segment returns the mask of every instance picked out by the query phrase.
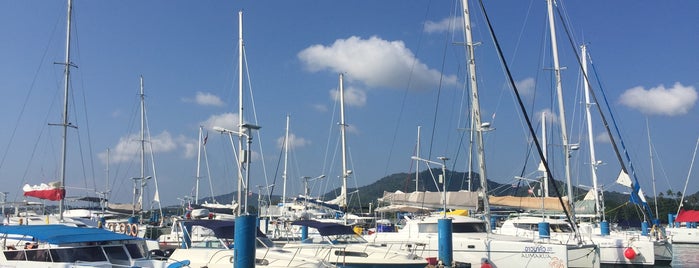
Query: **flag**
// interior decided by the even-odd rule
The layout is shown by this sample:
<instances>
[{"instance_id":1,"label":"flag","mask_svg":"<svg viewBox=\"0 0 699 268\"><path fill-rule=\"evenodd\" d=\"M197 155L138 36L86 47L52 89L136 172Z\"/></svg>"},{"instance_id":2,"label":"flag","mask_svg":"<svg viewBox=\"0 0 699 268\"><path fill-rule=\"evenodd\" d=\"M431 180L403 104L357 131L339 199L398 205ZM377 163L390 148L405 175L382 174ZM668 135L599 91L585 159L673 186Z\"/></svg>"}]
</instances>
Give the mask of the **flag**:
<instances>
[{"instance_id":1,"label":"flag","mask_svg":"<svg viewBox=\"0 0 699 268\"><path fill-rule=\"evenodd\" d=\"M203 145L206 145L208 138L208 130L206 134L206 135L203 140Z\"/></svg>"},{"instance_id":2,"label":"flag","mask_svg":"<svg viewBox=\"0 0 699 268\"><path fill-rule=\"evenodd\" d=\"M623 185L627 187L632 187L632 182L628 174L622 170L619 175L616 181L616 183Z\"/></svg>"},{"instance_id":3,"label":"flag","mask_svg":"<svg viewBox=\"0 0 699 268\"><path fill-rule=\"evenodd\" d=\"M156 202L160 203L159 193L160 192L156 189L154 196L154 197L153 201Z\"/></svg>"},{"instance_id":4,"label":"flag","mask_svg":"<svg viewBox=\"0 0 699 268\"><path fill-rule=\"evenodd\" d=\"M23 186L24 196L27 196L54 201L62 200L65 196L65 189L61 187L61 182L50 182L49 184L43 183L39 185L32 185L26 184Z\"/></svg>"}]
</instances>

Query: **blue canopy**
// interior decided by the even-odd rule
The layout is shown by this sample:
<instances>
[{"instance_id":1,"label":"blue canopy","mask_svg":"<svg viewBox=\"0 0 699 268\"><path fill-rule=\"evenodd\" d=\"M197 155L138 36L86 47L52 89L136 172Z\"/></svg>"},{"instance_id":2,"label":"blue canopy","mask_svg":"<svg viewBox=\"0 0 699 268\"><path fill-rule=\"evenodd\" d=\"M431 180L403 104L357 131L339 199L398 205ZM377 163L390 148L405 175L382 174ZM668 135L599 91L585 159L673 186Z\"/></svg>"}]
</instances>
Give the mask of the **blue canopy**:
<instances>
[{"instance_id":1,"label":"blue canopy","mask_svg":"<svg viewBox=\"0 0 699 268\"><path fill-rule=\"evenodd\" d=\"M97 228L78 227L56 224L49 224L47 225L4 225L0 226L0 234L5 235L19 235L31 237L41 242L46 242L52 244L65 244L70 243L95 242L132 240L141 239L139 238L113 232L108 230Z\"/></svg>"},{"instance_id":2,"label":"blue canopy","mask_svg":"<svg viewBox=\"0 0 699 268\"><path fill-rule=\"evenodd\" d=\"M326 222L322 222L314 220L299 220L292 222L292 225L296 225L305 226L317 229L321 236L335 235L352 234L356 234L351 226L344 225L336 223Z\"/></svg>"},{"instance_id":3,"label":"blue canopy","mask_svg":"<svg viewBox=\"0 0 699 268\"><path fill-rule=\"evenodd\" d=\"M211 220L208 219L204 220L185 220L181 222L186 228L190 228L193 226L201 226L212 230L217 238L234 239L235 229L235 221L231 220ZM265 237L265 235L257 228L257 237Z\"/></svg>"}]
</instances>

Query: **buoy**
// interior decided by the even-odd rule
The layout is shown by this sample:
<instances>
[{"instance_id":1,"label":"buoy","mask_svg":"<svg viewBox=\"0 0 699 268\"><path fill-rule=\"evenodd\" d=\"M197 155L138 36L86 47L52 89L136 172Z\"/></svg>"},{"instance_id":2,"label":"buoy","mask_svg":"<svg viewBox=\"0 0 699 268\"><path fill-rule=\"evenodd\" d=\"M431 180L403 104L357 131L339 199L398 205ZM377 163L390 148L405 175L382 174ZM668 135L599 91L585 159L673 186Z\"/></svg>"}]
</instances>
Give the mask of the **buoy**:
<instances>
[{"instance_id":1,"label":"buoy","mask_svg":"<svg viewBox=\"0 0 699 268\"><path fill-rule=\"evenodd\" d=\"M625 257L630 260L634 259L636 257L636 253L634 249L631 247L629 247L625 249L624 254Z\"/></svg>"}]
</instances>

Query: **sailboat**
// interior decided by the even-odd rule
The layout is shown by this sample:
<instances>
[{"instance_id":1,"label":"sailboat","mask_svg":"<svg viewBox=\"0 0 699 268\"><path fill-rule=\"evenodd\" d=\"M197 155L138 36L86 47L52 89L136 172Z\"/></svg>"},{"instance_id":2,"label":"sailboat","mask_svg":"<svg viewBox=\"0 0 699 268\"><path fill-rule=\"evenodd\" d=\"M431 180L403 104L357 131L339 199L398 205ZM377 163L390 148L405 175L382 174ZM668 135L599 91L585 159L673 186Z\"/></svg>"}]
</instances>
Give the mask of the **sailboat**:
<instances>
[{"instance_id":1,"label":"sailboat","mask_svg":"<svg viewBox=\"0 0 699 268\"><path fill-rule=\"evenodd\" d=\"M141 120L140 127L140 176L133 178L133 196L131 204L125 204L111 203L107 205L107 210L111 215L104 215L104 227L116 232L138 237L151 239L154 242L164 226L164 218L160 202L158 184L156 173L153 163L152 175L146 175L146 152L150 150L150 155L151 163L153 160L152 149L147 151L146 144L150 138L147 133L144 83L143 76L139 76L139 83L140 115ZM145 217L146 213L143 206L145 199L145 190L148 183L152 178L155 187L154 196L152 202L156 204L156 208L150 211L151 217L146 221Z\"/></svg>"},{"instance_id":2,"label":"sailboat","mask_svg":"<svg viewBox=\"0 0 699 268\"><path fill-rule=\"evenodd\" d=\"M109 267L117 266L165 268L167 264L163 261L150 259L145 241L131 236L115 233L99 228L90 228L71 226L64 224L64 205L67 145L67 128L73 126L68 119L69 94L70 82L70 69L73 65L70 60L70 51L72 7L72 0L67 0L66 47L65 62L61 63L64 67L64 91L63 122L57 125L63 128L62 142L61 175L60 184L54 185L53 190L58 190L59 203L58 224L14 225L6 225L0 226L0 242L2 253L0 257L0 266L5 267ZM38 191L46 191L45 188Z\"/></svg>"},{"instance_id":3,"label":"sailboat","mask_svg":"<svg viewBox=\"0 0 699 268\"><path fill-rule=\"evenodd\" d=\"M668 265L672 259L672 250L664 240L632 233L610 230L609 223L605 221L603 195L598 183L596 173L597 167L601 162L596 159L590 108L594 105L590 97L592 88L588 85L587 60L588 55L585 44L581 48L581 64L583 76L583 87L585 98L586 123L589 147L589 160L592 188L583 200L575 202L569 194L570 204L575 212L581 212L586 213L585 217L578 217L579 230L566 228L567 222L559 217L528 214L514 215L506 220L498 231L500 233L525 237L534 237L538 235L541 227L538 223L543 221L550 226L548 239L574 244L581 239L585 243L591 243L597 245L600 251L600 262L604 265ZM562 116L563 106L559 100L559 105L561 113L561 130L566 145L564 124L566 118ZM558 71L554 32L552 28L552 44L554 51L555 67ZM552 2L548 1L550 24L553 25L552 16ZM560 74L556 72L557 89L560 93ZM566 176L569 176L568 162L566 160ZM564 149L573 147L564 145ZM567 150L563 155L568 155ZM570 179L567 185L571 185ZM572 191L569 186L568 191Z\"/></svg>"},{"instance_id":4,"label":"sailboat","mask_svg":"<svg viewBox=\"0 0 699 268\"><path fill-rule=\"evenodd\" d=\"M300 243L288 243L284 245L284 249L297 250L302 254L313 255L323 258L328 262L341 267L424 267L428 264L426 260L412 253L375 245L368 242L354 231L350 223L350 216L346 213L348 204L347 199L347 179L353 171L347 169L346 154L346 145L344 101L344 88L343 75L341 72L339 80L340 116L342 159L342 183L341 194L334 200L343 213L341 219L323 220L310 219L293 221L292 225L303 226L303 231ZM308 236L309 229L314 233Z\"/></svg>"},{"instance_id":5,"label":"sailboat","mask_svg":"<svg viewBox=\"0 0 699 268\"><path fill-rule=\"evenodd\" d=\"M699 210L690 210L684 209L682 205L684 200L691 173L699 146L699 137L695 146L692 160L687 178L685 184L682 197L680 203L677 214L670 214L668 220L668 225L665 230L672 243L683 244L699 244L699 230L697 227L697 222L699 222Z\"/></svg>"},{"instance_id":6,"label":"sailboat","mask_svg":"<svg viewBox=\"0 0 699 268\"><path fill-rule=\"evenodd\" d=\"M397 232L378 232L367 236L367 241L384 244L399 244L402 249L414 251L424 257L436 260L441 244L445 241L439 241L438 224L439 220L447 217L451 219L452 231L451 237L453 248L452 253L455 266L478 267L484 263L499 267L599 267L599 251L595 245L570 245L552 242L544 240L497 234L491 232L495 227L486 219L490 219L489 203L492 204L487 192L487 180L482 133L484 130L481 122L474 51L474 44L471 33L470 11L467 0L462 0L464 29L468 56L467 63L469 67L469 81L471 85L472 118L475 128L478 164L483 200L483 218L453 214L446 211L452 199L448 198L445 186L442 199L444 212L421 217L405 218L404 227ZM445 174L446 162L441 165ZM428 163L440 164L429 160L424 161ZM442 158L444 163L447 158Z\"/></svg>"}]
</instances>

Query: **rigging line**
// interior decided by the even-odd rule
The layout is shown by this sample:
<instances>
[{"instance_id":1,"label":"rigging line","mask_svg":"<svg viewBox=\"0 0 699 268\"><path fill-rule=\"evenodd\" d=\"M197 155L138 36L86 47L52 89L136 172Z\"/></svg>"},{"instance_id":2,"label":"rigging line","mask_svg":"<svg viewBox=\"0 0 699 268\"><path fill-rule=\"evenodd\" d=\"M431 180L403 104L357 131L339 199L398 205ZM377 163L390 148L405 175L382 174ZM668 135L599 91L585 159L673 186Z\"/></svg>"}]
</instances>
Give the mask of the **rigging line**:
<instances>
[{"instance_id":1,"label":"rigging line","mask_svg":"<svg viewBox=\"0 0 699 268\"><path fill-rule=\"evenodd\" d=\"M97 189L95 178L96 178L94 167L95 167L94 162L93 152L89 124L87 109L87 102L84 79L80 75L80 83L82 90L81 92L84 112L83 114L85 122L85 129L87 137L87 142L89 157L88 156L90 171L90 176L92 179L92 184L93 192L98 190ZM76 52L75 55L78 59L81 59L80 38L79 34L80 32L78 26L81 23L78 23L79 14L73 11L72 20L75 22L73 26L76 42L74 42ZM83 168L83 179L86 188L89 188L85 170L85 162L82 145L80 131L76 131L78 139L78 144L79 146L81 163ZM77 103L74 98L74 90L71 90L71 98L73 99L73 103ZM78 115L74 104L73 109L75 114ZM76 116L76 121L80 118ZM76 122L76 126L81 125ZM73 87L72 83L70 87Z\"/></svg>"},{"instance_id":2,"label":"rigging line","mask_svg":"<svg viewBox=\"0 0 699 268\"><path fill-rule=\"evenodd\" d=\"M623 140L615 119L603 90L600 85L600 92L602 93L604 102L607 108L615 131L618 136L620 145L628 162L628 170L621 156L608 124L605 116L600 105L597 105L600 116L608 133L611 142L613 146L615 153L623 171L628 174L629 168L633 177L635 182L632 186L640 188L640 183L637 177L631 160ZM564 22L563 27L568 38L569 43L573 49L578 64L582 69L582 62L573 42L571 33L567 25ZM654 218L650 207L646 202L642 200L645 197L639 196L639 198L642 203L641 207L646 210L642 210L645 219L649 217L652 219ZM590 94L595 102L599 104L594 90L590 90ZM557 7L559 19L563 22L565 21L561 14L561 10ZM638 195L639 193L634 190L631 194L631 198L634 199L634 194ZM586 79L591 86L588 75L584 74ZM593 64L593 70L596 75L596 70Z\"/></svg>"},{"instance_id":3,"label":"rigging line","mask_svg":"<svg viewBox=\"0 0 699 268\"><path fill-rule=\"evenodd\" d=\"M270 195L273 194L276 187L277 180L281 165L282 157L283 159L284 150L285 150L283 145L280 150L280 151L277 163L274 174L273 180L269 192L270 190ZM287 143L286 142L286 136L283 136L283 144ZM285 203L285 199L280 202Z\"/></svg>"},{"instance_id":4,"label":"rigging line","mask_svg":"<svg viewBox=\"0 0 699 268\"><path fill-rule=\"evenodd\" d=\"M206 144L203 144L202 147L204 151L204 158L206 166L207 175L210 189L212 203L216 204L217 202L215 198L215 194L214 194L212 178L211 174L210 167L208 159L208 156ZM208 136L208 131L207 133L207 138Z\"/></svg>"},{"instance_id":5,"label":"rigging line","mask_svg":"<svg viewBox=\"0 0 699 268\"><path fill-rule=\"evenodd\" d=\"M385 167L384 175L388 175L388 171L390 162L393 154L393 149L398 138L399 128L404 110L406 105L408 93L409 92L412 81L413 72L418 61L417 56L415 56L413 61L411 65L409 74L406 86L402 96L401 103L393 133L393 137L389 148L389 153ZM423 44L422 40L424 37L425 33L424 29L426 24L432 1L430 2L425 10L425 13L422 25L423 31L421 31L418 37L418 44L414 55L418 55L421 50L422 44Z\"/></svg>"},{"instance_id":6,"label":"rigging line","mask_svg":"<svg viewBox=\"0 0 699 268\"><path fill-rule=\"evenodd\" d=\"M432 150L434 143L435 135L436 131L437 119L441 94L442 92L442 86L444 75L443 75L445 67L446 61L446 55L447 47L449 43L448 40L449 36L447 33L442 54L442 64L440 70L440 76L438 85L437 90L437 99L435 103L434 110L432 130L430 139L430 143L428 149L427 158L425 159L430 159L432 155ZM446 177L445 180L446 183Z\"/></svg>"},{"instance_id":7,"label":"rigging line","mask_svg":"<svg viewBox=\"0 0 699 268\"><path fill-rule=\"evenodd\" d=\"M243 48L243 56L245 64L245 70L249 70L246 72L247 78L250 97L252 108L253 115L255 124L259 126L259 123L257 113L251 81L251 78L248 65L247 54L244 45ZM260 157L260 165L262 168L265 185L269 185L268 175L265 163L265 160L263 152L263 146L262 142L261 131L257 130L255 133L257 137ZM247 133L252 136L253 135L252 130L249 131L252 133ZM245 122L240 122L238 123L242 124ZM253 155L250 155L251 160Z\"/></svg>"},{"instance_id":8,"label":"rigging line","mask_svg":"<svg viewBox=\"0 0 699 268\"><path fill-rule=\"evenodd\" d=\"M488 27L491 37L498 52L498 55L501 62L506 70L508 80L512 89L517 97L518 104L523 115L526 120L529 131L532 136L536 137L536 133L533 128L523 102L508 66L500 45L494 32L493 27L487 14L482 0L478 0ZM553 176L544 157L541 146L536 138L532 139L533 140L537 148L538 153L541 158L547 173L548 178L553 186L558 199L564 213L569 222L573 223L570 213L566 207L564 201L561 197L557 182ZM571 223L571 227L577 234L578 232L577 226Z\"/></svg>"},{"instance_id":9,"label":"rigging line","mask_svg":"<svg viewBox=\"0 0 699 268\"><path fill-rule=\"evenodd\" d=\"M698 136L694 151L692 159L687 176L680 201L678 208L677 214L679 214L681 207L682 209L684 199L686 194L688 184L693 168L697 153L697 149L699 149L699 138Z\"/></svg>"},{"instance_id":10,"label":"rigging line","mask_svg":"<svg viewBox=\"0 0 699 268\"><path fill-rule=\"evenodd\" d=\"M47 55L52 42L51 43L52 38L50 38L42 54L40 62L41 62L37 67L26 95L20 109L19 115L18 115L11 133L10 138L7 144L6 149L2 156L0 160L0 171L4 164L5 160L7 156L12 150L10 150L12 144L14 144L14 138L17 132L20 122L22 122L22 118L27 107L27 105L35 88L36 83L38 75L42 67ZM58 18L56 23L54 23L54 27L50 36L54 36L57 28L58 28ZM23 179L22 184L25 182Z\"/></svg>"}]
</instances>

